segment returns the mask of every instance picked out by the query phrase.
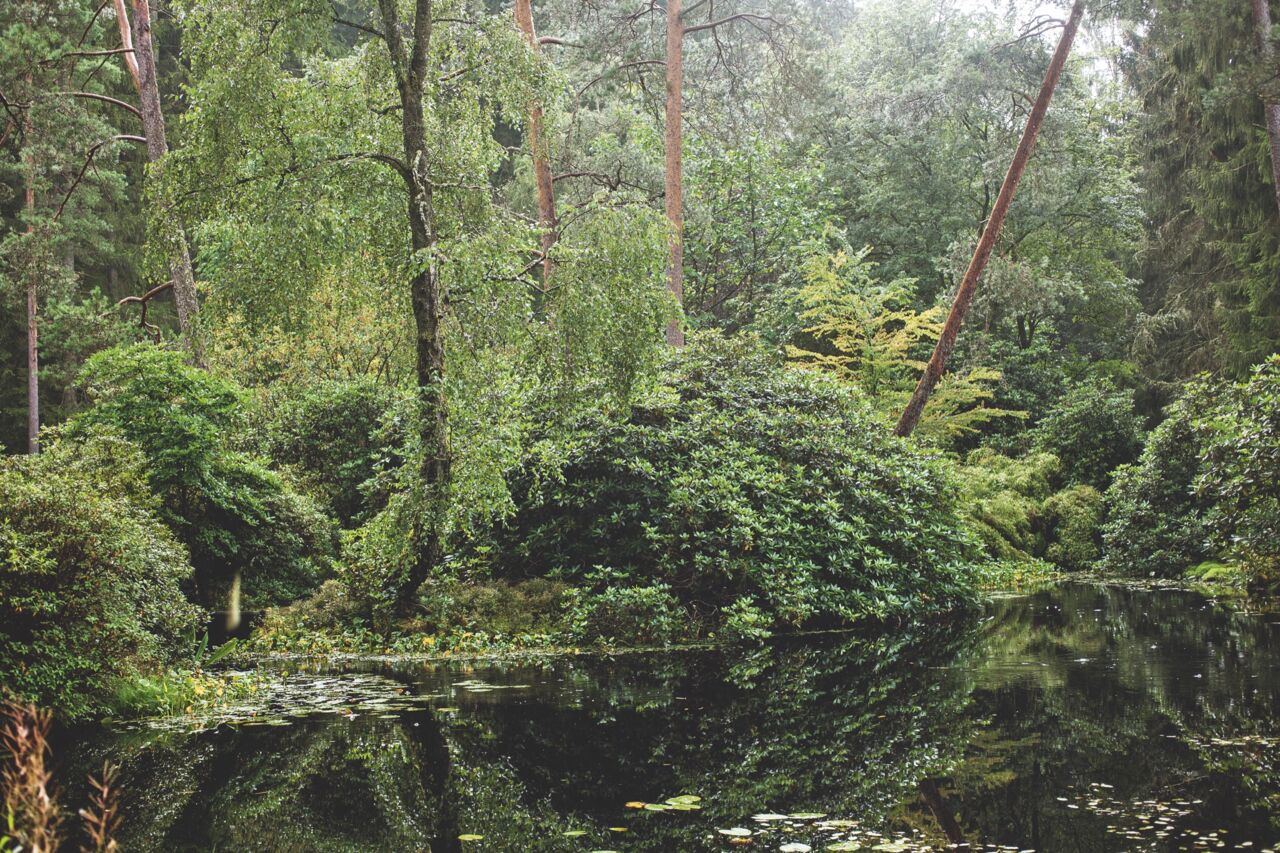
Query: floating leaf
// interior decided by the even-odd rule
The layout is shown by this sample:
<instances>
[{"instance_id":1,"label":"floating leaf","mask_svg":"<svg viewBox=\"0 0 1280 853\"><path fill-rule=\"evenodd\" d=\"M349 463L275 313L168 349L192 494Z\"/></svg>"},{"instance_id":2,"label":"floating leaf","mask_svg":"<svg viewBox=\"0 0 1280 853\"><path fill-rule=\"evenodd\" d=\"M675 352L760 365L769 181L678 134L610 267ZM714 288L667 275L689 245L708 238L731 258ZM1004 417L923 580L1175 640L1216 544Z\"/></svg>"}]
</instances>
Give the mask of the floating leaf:
<instances>
[{"instance_id":1,"label":"floating leaf","mask_svg":"<svg viewBox=\"0 0 1280 853\"><path fill-rule=\"evenodd\" d=\"M628 827L608 827L609 831L619 833L623 833L628 832Z\"/></svg>"},{"instance_id":2,"label":"floating leaf","mask_svg":"<svg viewBox=\"0 0 1280 853\"><path fill-rule=\"evenodd\" d=\"M826 813L794 813L788 816L793 819L802 820L817 820L826 817Z\"/></svg>"},{"instance_id":3,"label":"floating leaf","mask_svg":"<svg viewBox=\"0 0 1280 853\"><path fill-rule=\"evenodd\" d=\"M458 836L458 840L466 842L483 840L483 835L475 834L463 834Z\"/></svg>"},{"instance_id":4,"label":"floating leaf","mask_svg":"<svg viewBox=\"0 0 1280 853\"><path fill-rule=\"evenodd\" d=\"M583 830L568 830L563 833L563 837L579 837L587 835L587 831Z\"/></svg>"},{"instance_id":5,"label":"floating leaf","mask_svg":"<svg viewBox=\"0 0 1280 853\"><path fill-rule=\"evenodd\" d=\"M720 834L732 837L746 837L752 835L752 831L748 829L740 827L734 827L736 828L723 829L719 829L716 831Z\"/></svg>"},{"instance_id":6,"label":"floating leaf","mask_svg":"<svg viewBox=\"0 0 1280 853\"><path fill-rule=\"evenodd\" d=\"M763 813L759 814L753 815L752 819L759 822L765 822L787 820L791 819L791 816L772 813Z\"/></svg>"},{"instance_id":7,"label":"floating leaf","mask_svg":"<svg viewBox=\"0 0 1280 853\"><path fill-rule=\"evenodd\" d=\"M780 853L809 853L812 849L809 845L797 842L782 844L779 848Z\"/></svg>"},{"instance_id":8,"label":"floating leaf","mask_svg":"<svg viewBox=\"0 0 1280 853\"><path fill-rule=\"evenodd\" d=\"M642 809L646 807L646 803L642 801L630 801L624 804L626 808L635 809Z\"/></svg>"},{"instance_id":9,"label":"floating leaf","mask_svg":"<svg viewBox=\"0 0 1280 853\"><path fill-rule=\"evenodd\" d=\"M698 795L681 795L667 799L666 802L673 805L692 805L700 802L702 798Z\"/></svg>"},{"instance_id":10,"label":"floating leaf","mask_svg":"<svg viewBox=\"0 0 1280 853\"><path fill-rule=\"evenodd\" d=\"M652 803L643 804L643 810L654 811L666 811L671 809L672 807L666 804Z\"/></svg>"},{"instance_id":11,"label":"floating leaf","mask_svg":"<svg viewBox=\"0 0 1280 853\"><path fill-rule=\"evenodd\" d=\"M844 841L829 845L824 849L830 853L851 853L855 851L863 850L863 845L858 841Z\"/></svg>"}]
</instances>

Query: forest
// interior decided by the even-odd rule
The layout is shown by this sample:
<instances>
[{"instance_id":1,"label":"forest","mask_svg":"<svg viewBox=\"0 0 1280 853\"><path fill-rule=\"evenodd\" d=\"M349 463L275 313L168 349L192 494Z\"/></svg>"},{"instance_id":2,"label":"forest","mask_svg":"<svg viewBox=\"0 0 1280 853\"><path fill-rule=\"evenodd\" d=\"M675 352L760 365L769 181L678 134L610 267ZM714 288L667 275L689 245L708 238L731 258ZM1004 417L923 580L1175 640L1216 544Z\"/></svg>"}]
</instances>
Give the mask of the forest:
<instances>
[{"instance_id":1,"label":"forest","mask_svg":"<svg viewBox=\"0 0 1280 853\"><path fill-rule=\"evenodd\" d=\"M1215 777L1243 805L1228 819L1168 800L1171 817L1229 835L1171 838L1270 849L1280 844L1275 705L1280 536L1280 33L1265 0L0 0L0 699L8 710L0 754L0 850L620 849L923 850L958 844L1109 850L1129 841L1092 800L1089 831L1009 815L981 798L1028 784L1030 737L1076 768L1066 723L1144 750L1136 725L1176 727L1184 751L1125 783L1139 805L1157 776ZM329 798L381 804L377 823L334 829L318 802L276 797L258 813L242 797L296 787L267 756L311 768ZM820 763L825 743L877 770L874 782L793 781L779 751L734 755L757 730ZM569 765L574 732L634 715L652 753L607 734L611 771ZM1094 718L1066 661L1119 657L1092 689L1144 697L1124 721ZM688 692L707 702L706 751L677 755L671 705ZM999 662L1044 654L1045 642L1062 650L1033 690ZM183 753L222 729L241 776ZM503 699L542 681L545 732ZM651 789L592 804L605 779L649 779ZM709 769L713 759L760 775L751 791ZM537 677L475 673L487 666L531 666ZM1241 744L1250 760L1209 755L1224 742ZM394 741L401 765L364 757ZM1198 660L1219 673L1186 691ZM298 836L246 828L269 817Z\"/></svg>"}]
</instances>

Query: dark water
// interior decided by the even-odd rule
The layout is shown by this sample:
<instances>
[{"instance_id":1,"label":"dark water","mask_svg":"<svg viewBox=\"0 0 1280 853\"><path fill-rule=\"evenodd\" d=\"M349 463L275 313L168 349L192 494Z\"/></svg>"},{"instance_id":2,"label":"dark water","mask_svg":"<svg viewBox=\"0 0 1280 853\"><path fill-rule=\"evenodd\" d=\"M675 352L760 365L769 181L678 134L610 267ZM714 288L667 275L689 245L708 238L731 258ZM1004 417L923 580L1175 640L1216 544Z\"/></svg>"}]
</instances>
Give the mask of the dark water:
<instances>
[{"instance_id":1,"label":"dark water","mask_svg":"<svg viewBox=\"0 0 1280 853\"><path fill-rule=\"evenodd\" d=\"M975 849L1058 851L1275 850L1280 842L1280 626L1268 618L1231 613L1189 593L1068 585L1051 591L994 601L980 619L869 638L843 636L783 642L756 649L558 660L544 666L453 668L393 667L354 675L294 673L287 682L295 698L279 707L349 693L355 716L321 711L260 726L224 726L197 734L138 730L91 736L74 750L73 766L88 766L108 756L124 765L126 850L650 851L943 849L961 838ZM626 803L659 804L682 795L698 809L637 810Z\"/></svg>"}]
</instances>

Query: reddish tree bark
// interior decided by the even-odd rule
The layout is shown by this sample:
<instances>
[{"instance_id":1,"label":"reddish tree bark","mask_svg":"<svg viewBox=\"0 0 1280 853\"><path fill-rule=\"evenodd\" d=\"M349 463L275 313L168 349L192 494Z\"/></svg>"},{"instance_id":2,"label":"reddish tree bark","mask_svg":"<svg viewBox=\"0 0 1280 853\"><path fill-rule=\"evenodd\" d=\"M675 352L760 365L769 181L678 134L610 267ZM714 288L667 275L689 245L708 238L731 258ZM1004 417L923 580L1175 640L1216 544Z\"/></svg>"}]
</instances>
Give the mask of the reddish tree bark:
<instances>
[{"instance_id":1,"label":"reddish tree bark","mask_svg":"<svg viewBox=\"0 0 1280 853\"><path fill-rule=\"evenodd\" d=\"M986 265L997 242L1020 181L1035 145L1036 139L1064 67L1084 12L1083 0L1076 0L1028 120L1021 140L973 256L954 298L952 306L935 349L911 398L896 425L895 434L904 437L910 435L918 423L929 397L942 376Z\"/></svg>"},{"instance_id":2,"label":"reddish tree bark","mask_svg":"<svg viewBox=\"0 0 1280 853\"><path fill-rule=\"evenodd\" d=\"M1277 65L1275 49L1271 38L1272 20L1268 0L1252 0L1253 16L1261 55L1264 66L1274 75L1280 74L1280 69ZM1273 96L1264 96L1266 123L1269 137L1273 182L1277 205L1277 211L1280 212L1280 102Z\"/></svg>"},{"instance_id":3,"label":"reddish tree bark","mask_svg":"<svg viewBox=\"0 0 1280 853\"><path fill-rule=\"evenodd\" d=\"M26 286L27 321L28 419L28 453L35 454L39 452L40 407L38 333L38 303L35 270L28 270ZM32 219L35 205L34 176L35 170L31 155L27 155L28 178L25 196L25 204L28 217L27 233L30 240L34 229ZM30 125L28 121L27 131L30 136Z\"/></svg>"},{"instance_id":4,"label":"reddish tree bark","mask_svg":"<svg viewBox=\"0 0 1280 853\"><path fill-rule=\"evenodd\" d=\"M543 136L543 111L540 104L536 103L530 107L527 136L536 181L539 221L541 236L543 286L544 290L548 289L553 266L549 253L558 239L553 180L548 151ZM516 24L524 36L532 51L538 53L540 49L533 22L531 0L516 0L514 10Z\"/></svg>"},{"instance_id":5,"label":"reddish tree bark","mask_svg":"<svg viewBox=\"0 0 1280 853\"><path fill-rule=\"evenodd\" d=\"M682 200L682 118L683 48L684 26L681 14L681 0L667 0L666 19L665 171L664 178L665 209L670 229L667 275L668 287L678 303L683 307L683 230L684 226ZM668 344L679 347L686 343L683 327L678 317L671 320L665 333Z\"/></svg>"},{"instance_id":6,"label":"reddish tree bark","mask_svg":"<svg viewBox=\"0 0 1280 853\"><path fill-rule=\"evenodd\" d=\"M168 151L167 142L156 73L156 59L151 32L151 14L148 0L131 0L134 13L133 28L123 0L113 0L123 47L127 50L122 55L138 92L141 118L147 149L148 161L153 165L161 162ZM199 308L190 253L185 233L180 223L175 223L169 255L169 264L180 330L186 345L197 363L202 362L202 353L193 325Z\"/></svg>"}]
</instances>

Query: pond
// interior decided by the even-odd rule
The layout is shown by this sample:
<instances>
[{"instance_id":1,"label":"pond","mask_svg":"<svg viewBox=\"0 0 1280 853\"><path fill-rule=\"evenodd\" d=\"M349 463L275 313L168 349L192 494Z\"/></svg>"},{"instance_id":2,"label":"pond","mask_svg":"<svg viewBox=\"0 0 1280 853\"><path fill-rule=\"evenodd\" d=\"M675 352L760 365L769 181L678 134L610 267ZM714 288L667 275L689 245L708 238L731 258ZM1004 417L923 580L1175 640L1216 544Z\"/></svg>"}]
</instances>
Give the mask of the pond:
<instances>
[{"instance_id":1,"label":"pond","mask_svg":"<svg viewBox=\"0 0 1280 853\"><path fill-rule=\"evenodd\" d=\"M924 850L964 843L979 851L1277 850L1280 837L1280 627L1274 618L1233 612L1190 592L1069 584L1032 594L997 598L975 619L866 637L845 634L786 640L755 648L554 659L533 666L388 664L292 673L243 717L255 724L224 724L200 732L144 725L87 733L60 745L69 779L109 758L123 765L125 850L523 851Z\"/></svg>"}]
</instances>

